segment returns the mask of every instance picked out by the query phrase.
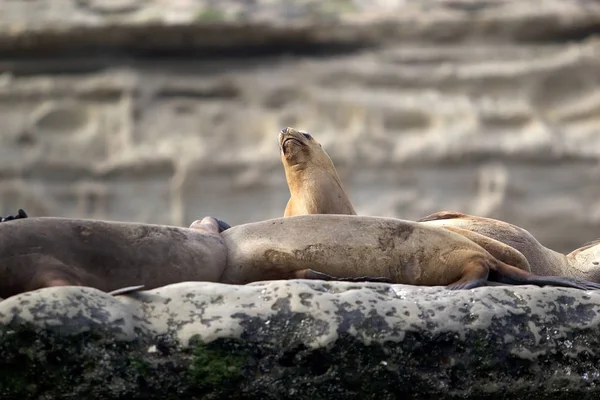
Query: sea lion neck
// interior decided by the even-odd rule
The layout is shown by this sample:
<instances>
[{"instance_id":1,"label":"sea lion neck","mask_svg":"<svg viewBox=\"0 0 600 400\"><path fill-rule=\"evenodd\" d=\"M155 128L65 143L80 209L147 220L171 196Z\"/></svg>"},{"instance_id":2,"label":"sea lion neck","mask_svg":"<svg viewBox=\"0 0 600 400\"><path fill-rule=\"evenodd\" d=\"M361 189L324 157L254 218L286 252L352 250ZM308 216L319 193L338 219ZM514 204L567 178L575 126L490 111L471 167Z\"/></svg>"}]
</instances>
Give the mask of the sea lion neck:
<instances>
[{"instance_id":1,"label":"sea lion neck","mask_svg":"<svg viewBox=\"0 0 600 400\"><path fill-rule=\"evenodd\" d=\"M339 178L336 173L323 168L305 168L300 171L286 173L292 202L303 205L301 209L310 214L339 214L356 215L348 196Z\"/></svg>"}]
</instances>

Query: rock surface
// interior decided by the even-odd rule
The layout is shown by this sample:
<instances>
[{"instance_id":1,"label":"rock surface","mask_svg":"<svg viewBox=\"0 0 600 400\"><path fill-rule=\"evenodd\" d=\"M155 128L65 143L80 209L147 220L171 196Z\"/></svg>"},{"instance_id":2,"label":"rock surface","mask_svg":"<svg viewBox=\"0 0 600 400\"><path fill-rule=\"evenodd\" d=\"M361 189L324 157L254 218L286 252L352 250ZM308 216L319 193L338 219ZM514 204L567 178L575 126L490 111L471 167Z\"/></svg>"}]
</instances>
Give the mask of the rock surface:
<instances>
[{"instance_id":1,"label":"rock surface","mask_svg":"<svg viewBox=\"0 0 600 400\"><path fill-rule=\"evenodd\" d=\"M2 398L154 398L169 399L194 398L293 399L434 398L504 398L569 399L596 398L600 392L600 293L557 288L495 286L467 291L451 291L438 287L414 287L402 285L333 283L300 280L263 282L242 286L186 282L128 296L111 297L95 289L78 287L48 288L15 296L0 302L0 389Z\"/></svg>"},{"instance_id":2,"label":"rock surface","mask_svg":"<svg viewBox=\"0 0 600 400\"><path fill-rule=\"evenodd\" d=\"M525 227L549 247L566 252L600 236L600 42L595 34L600 28L600 2L580 0L508 1L322 1L96 0L0 1L0 117L0 216L22 207L34 216L84 217L185 225L204 215L215 215L234 225L283 215L288 195L275 137L287 125L310 130L330 152L359 214L415 219L444 208L504 219Z\"/></svg>"}]
</instances>

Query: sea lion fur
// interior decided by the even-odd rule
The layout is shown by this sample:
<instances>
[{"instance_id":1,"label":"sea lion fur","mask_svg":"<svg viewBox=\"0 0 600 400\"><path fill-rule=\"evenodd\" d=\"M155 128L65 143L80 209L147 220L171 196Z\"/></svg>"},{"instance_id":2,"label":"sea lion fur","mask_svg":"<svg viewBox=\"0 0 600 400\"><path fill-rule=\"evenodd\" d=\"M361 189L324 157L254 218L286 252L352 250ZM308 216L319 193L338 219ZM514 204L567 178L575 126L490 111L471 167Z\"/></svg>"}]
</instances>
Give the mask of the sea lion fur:
<instances>
[{"instance_id":1,"label":"sea lion fur","mask_svg":"<svg viewBox=\"0 0 600 400\"><path fill-rule=\"evenodd\" d=\"M330 157L322 148L321 144L316 141L309 133L288 127L279 133L279 142L281 159L285 169L286 178L291 195L284 212L284 216L304 214L328 214L330 210L335 209L337 213L355 215L356 213L348 197ZM330 195L330 193L339 193L339 195Z\"/></svg>"},{"instance_id":2,"label":"sea lion fur","mask_svg":"<svg viewBox=\"0 0 600 400\"><path fill-rule=\"evenodd\" d=\"M559 277L539 277L497 260L480 246L465 237L448 230L411 221L389 218L346 215L301 215L278 218L235 226L221 233L227 248L227 266L219 281L224 283L241 284L263 280L313 277L315 273L335 277L349 278L363 276L387 277L391 282L414 285L446 286L450 289L468 289L486 285L490 282L560 286L584 289L599 289L600 285L575 279Z\"/></svg>"},{"instance_id":3,"label":"sea lion fur","mask_svg":"<svg viewBox=\"0 0 600 400\"><path fill-rule=\"evenodd\" d=\"M223 240L219 234L222 229L217 219L206 217L193 229L159 225L123 222L46 217L29 217L0 224L0 297L5 298L20 293L45 287L72 285L93 287L117 295L141 289L151 289L173 283L185 281L217 281L225 266L227 253Z\"/></svg>"}]
</instances>

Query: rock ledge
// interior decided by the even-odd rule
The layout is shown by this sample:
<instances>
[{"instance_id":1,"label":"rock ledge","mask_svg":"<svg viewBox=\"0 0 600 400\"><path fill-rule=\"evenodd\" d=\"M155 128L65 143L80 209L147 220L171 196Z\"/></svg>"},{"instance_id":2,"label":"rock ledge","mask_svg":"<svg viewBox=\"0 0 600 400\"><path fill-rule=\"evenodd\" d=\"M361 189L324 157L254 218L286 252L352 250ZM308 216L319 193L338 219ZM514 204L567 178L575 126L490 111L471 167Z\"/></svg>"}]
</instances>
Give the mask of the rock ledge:
<instances>
[{"instance_id":1,"label":"rock ledge","mask_svg":"<svg viewBox=\"0 0 600 400\"><path fill-rule=\"evenodd\" d=\"M514 287L490 287L454 292L438 287L414 287L401 285L334 283L301 280L264 282L243 286L190 282L114 298L94 289L77 287L50 288L22 294L0 302L0 353L3 369L0 379L1 398L107 398L197 398L332 399L393 398L397 396L425 398L522 398L533 394L536 399L578 399L598 396L600 379L600 326L600 294L560 288Z\"/></svg>"}]
</instances>

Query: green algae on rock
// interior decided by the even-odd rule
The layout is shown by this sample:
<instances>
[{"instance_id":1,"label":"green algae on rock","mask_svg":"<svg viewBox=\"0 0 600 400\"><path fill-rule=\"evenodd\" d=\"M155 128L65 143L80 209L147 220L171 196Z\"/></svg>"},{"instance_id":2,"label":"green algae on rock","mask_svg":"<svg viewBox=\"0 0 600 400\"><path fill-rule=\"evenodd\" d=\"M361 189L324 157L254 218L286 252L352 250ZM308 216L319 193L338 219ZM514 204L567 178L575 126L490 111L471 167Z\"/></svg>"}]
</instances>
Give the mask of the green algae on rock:
<instances>
[{"instance_id":1,"label":"green algae on rock","mask_svg":"<svg viewBox=\"0 0 600 400\"><path fill-rule=\"evenodd\" d=\"M481 288L470 291L449 291L440 287L416 287L386 284L306 281L269 281L241 286L207 283L183 283L125 296L112 297L91 288L68 287L43 289L0 301L0 398L126 398L295 399L432 398L505 398L576 399L599 395L600 373L600 293L530 286Z\"/></svg>"}]
</instances>

